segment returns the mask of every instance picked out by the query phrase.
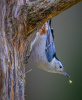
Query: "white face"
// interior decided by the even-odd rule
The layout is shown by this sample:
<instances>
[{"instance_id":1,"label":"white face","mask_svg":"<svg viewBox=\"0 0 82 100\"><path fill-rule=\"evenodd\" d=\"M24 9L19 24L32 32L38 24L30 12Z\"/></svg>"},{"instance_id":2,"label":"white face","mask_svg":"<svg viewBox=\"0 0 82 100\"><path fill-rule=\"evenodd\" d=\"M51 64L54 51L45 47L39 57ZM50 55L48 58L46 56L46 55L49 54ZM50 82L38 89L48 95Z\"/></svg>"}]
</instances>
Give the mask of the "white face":
<instances>
[{"instance_id":1,"label":"white face","mask_svg":"<svg viewBox=\"0 0 82 100\"><path fill-rule=\"evenodd\" d=\"M64 68L61 62L57 60L55 62L55 68L57 72L63 74Z\"/></svg>"},{"instance_id":2,"label":"white face","mask_svg":"<svg viewBox=\"0 0 82 100\"><path fill-rule=\"evenodd\" d=\"M65 71L64 73L64 68L62 64L58 59L54 58L55 65L54 63L52 63L56 66L53 68L55 68L55 72L58 73L63 74L68 77L70 77Z\"/></svg>"}]
</instances>

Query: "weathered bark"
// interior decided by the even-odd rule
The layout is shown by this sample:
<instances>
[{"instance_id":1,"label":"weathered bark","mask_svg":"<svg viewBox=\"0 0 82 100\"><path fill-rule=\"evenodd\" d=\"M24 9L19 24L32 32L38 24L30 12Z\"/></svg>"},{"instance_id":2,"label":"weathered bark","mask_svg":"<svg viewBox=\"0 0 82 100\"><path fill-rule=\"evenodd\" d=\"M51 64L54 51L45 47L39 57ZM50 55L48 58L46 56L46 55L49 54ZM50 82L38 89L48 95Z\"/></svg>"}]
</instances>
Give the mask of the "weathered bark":
<instances>
[{"instance_id":1,"label":"weathered bark","mask_svg":"<svg viewBox=\"0 0 82 100\"><path fill-rule=\"evenodd\" d=\"M24 27L25 29L24 34L22 34L23 38L27 38L25 37L28 36L29 33L34 32L34 31L42 26L44 22L45 22L55 16L67 9L77 3L81 1L82 0L40 0L40 2L37 1L33 3L31 7L29 9L29 6L27 4L21 7L21 9L18 13L18 15L17 15L19 19L18 20L22 19L21 20L20 23L23 24L24 24L22 28L24 31Z\"/></svg>"},{"instance_id":2,"label":"weathered bark","mask_svg":"<svg viewBox=\"0 0 82 100\"><path fill-rule=\"evenodd\" d=\"M31 3L30 4L29 0L0 0L0 11L1 9L0 16L0 100L24 100L24 80L25 76L24 65L23 63L27 48L30 40L34 31L42 26L42 24L51 18L57 15L66 9L81 1L82 0L42 0ZM28 1L27 5L26 2L26 1Z\"/></svg>"}]
</instances>

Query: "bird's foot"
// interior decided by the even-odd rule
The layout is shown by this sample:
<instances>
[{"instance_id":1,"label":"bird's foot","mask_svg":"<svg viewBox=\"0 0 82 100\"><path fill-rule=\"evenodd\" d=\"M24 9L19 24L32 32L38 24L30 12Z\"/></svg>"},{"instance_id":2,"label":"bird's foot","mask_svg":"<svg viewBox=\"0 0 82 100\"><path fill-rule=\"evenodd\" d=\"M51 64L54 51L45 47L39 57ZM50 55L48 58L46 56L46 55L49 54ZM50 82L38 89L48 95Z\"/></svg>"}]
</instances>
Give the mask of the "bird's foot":
<instances>
[{"instance_id":1,"label":"bird's foot","mask_svg":"<svg viewBox=\"0 0 82 100\"><path fill-rule=\"evenodd\" d=\"M31 50L30 53L26 55L24 61L26 65L28 63L28 59L29 59L31 55Z\"/></svg>"}]
</instances>

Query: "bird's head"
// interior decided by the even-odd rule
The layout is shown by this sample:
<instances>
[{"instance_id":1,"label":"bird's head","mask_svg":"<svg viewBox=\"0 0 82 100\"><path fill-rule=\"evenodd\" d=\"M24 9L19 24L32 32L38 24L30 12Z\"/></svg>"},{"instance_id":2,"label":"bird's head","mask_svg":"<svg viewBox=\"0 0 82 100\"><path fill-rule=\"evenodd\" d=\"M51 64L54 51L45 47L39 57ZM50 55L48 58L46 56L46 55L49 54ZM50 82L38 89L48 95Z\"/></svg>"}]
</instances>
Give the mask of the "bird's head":
<instances>
[{"instance_id":1,"label":"bird's head","mask_svg":"<svg viewBox=\"0 0 82 100\"><path fill-rule=\"evenodd\" d=\"M58 58L56 57L53 58L53 63L52 63L55 70L55 73L58 73L63 74L68 77L70 77L64 70L64 68L62 64Z\"/></svg>"}]
</instances>

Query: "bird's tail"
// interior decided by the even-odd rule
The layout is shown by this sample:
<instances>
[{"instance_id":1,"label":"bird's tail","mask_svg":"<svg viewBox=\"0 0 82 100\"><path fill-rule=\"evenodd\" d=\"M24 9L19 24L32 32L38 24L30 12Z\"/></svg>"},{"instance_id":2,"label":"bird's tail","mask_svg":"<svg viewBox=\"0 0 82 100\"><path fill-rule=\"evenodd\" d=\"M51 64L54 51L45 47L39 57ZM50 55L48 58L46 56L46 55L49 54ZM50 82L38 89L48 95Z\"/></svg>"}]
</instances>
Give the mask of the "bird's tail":
<instances>
[{"instance_id":1,"label":"bird's tail","mask_svg":"<svg viewBox=\"0 0 82 100\"><path fill-rule=\"evenodd\" d=\"M47 22L51 29L51 19L47 21Z\"/></svg>"},{"instance_id":2,"label":"bird's tail","mask_svg":"<svg viewBox=\"0 0 82 100\"><path fill-rule=\"evenodd\" d=\"M51 19L47 21L48 25L48 33L49 31L48 36L50 33L51 30L51 33L54 40L53 29L52 27L51 29Z\"/></svg>"}]
</instances>

